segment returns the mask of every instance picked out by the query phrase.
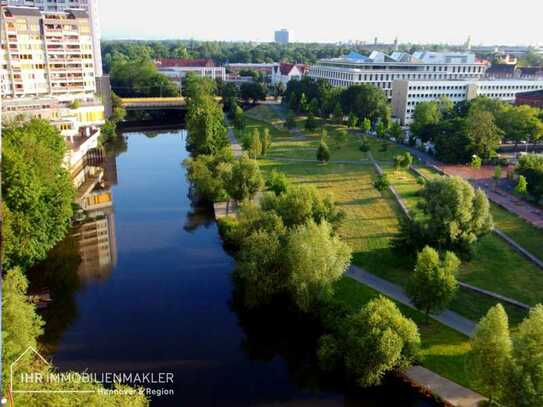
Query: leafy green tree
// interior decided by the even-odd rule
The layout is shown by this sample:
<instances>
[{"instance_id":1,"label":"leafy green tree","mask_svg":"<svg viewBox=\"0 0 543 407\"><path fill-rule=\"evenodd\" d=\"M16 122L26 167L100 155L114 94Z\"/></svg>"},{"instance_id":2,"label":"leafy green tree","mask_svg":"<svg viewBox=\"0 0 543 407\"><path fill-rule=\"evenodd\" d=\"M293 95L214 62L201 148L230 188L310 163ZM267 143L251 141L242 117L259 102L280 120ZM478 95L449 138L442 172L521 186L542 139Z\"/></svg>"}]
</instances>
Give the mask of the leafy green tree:
<instances>
[{"instance_id":1,"label":"leafy green tree","mask_svg":"<svg viewBox=\"0 0 543 407\"><path fill-rule=\"evenodd\" d=\"M253 159L257 159L262 153L263 147L262 149L262 144L259 130L257 128L253 128L253 133L251 137L251 140L248 152L249 153L249 157Z\"/></svg>"},{"instance_id":2,"label":"leafy green tree","mask_svg":"<svg viewBox=\"0 0 543 407\"><path fill-rule=\"evenodd\" d=\"M231 198L238 202L242 202L246 200L251 199L255 196L257 192L261 190L264 184L263 178L257 163L253 160L244 155L231 165L231 168L223 173L224 185L226 191Z\"/></svg>"},{"instance_id":3,"label":"leafy green tree","mask_svg":"<svg viewBox=\"0 0 543 407\"><path fill-rule=\"evenodd\" d=\"M360 123L360 128L363 135L368 135L371 129L371 122L368 118L364 118Z\"/></svg>"},{"instance_id":4,"label":"leafy green tree","mask_svg":"<svg viewBox=\"0 0 543 407\"><path fill-rule=\"evenodd\" d=\"M268 128L264 128L261 142L262 144L262 155L265 156L269 150L272 144L272 142L269 129Z\"/></svg>"},{"instance_id":5,"label":"leafy green tree","mask_svg":"<svg viewBox=\"0 0 543 407\"><path fill-rule=\"evenodd\" d=\"M506 405L522 407L538 406L543 404L543 376L542 372L543 366L543 306L540 303L530 310L529 316L519 325L513 337L513 353L512 362L508 369L508 382L505 388L505 397Z\"/></svg>"},{"instance_id":6,"label":"leafy green tree","mask_svg":"<svg viewBox=\"0 0 543 407\"><path fill-rule=\"evenodd\" d=\"M516 170L517 173L526 179L521 183L526 184L526 189L537 202L539 202L543 196L543 157L533 154L529 154L520 158L518 166Z\"/></svg>"},{"instance_id":7,"label":"leafy green tree","mask_svg":"<svg viewBox=\"0 0 543 407\"><path fill-rule=\"evenodd\" d=\"M254 105L258 101L265 100L267 92L266 85L260 82L246 82L241 85L240 90L240 97L248 102L251 101Z\"/></svg>"},{"instance_id":8,"label":"leafy green tree","mask_svg":"<svg viewBox=\"0 0 543 407\"><path fill-rule=\"evenodd\" d=\"M349 86L342 93L340 97L342 110L346 114L354 113L356 117L363 118L368 118L371 122L382 121L387 128L390 124L390 113L387 98L382 90L372 85L366 84Z\"/></svg>"},{"instance_id":9,"label":"leafy green tree","mask_svg":"<svg viewBox=\"0 0 543 407\"><path fill-rule=\"evenodd\" d=\"M379 384L386 373L394 369L404 369L410 366L416 357L420 344L420 338L416 324L411 320L403 316L397 306L391 301L382 296L368 302L358 313L351 317L346 325L346 331L343 335L344 342L342 347L347 371L357 384L363 387L373 386Z\"/></svg>"},{"instance_id":10,"label":"leafy green tree","mask_svg":"<svg viewBox=\"0 0 543 407\"><path fill-rule=\"evenodd\" d=\"M442 117L442 114L439 103L435 102L421 102L416 105L413 115L413 121L411 125L411 131L414 136L424 141L427 141L432 138L433 129L440 121Z\"/></svg>"},{"instance_id":11,"label":"leafy green tree","mask_svg":"<svg viewBox=\"0 0 543 407\"><path fill-rule=\"evenodd\" d=\"M445 309L453 298L458 288L458 284L455 276L461 261L451 252L446 253L442 262L438 253L432 248L427 246L418 254L416 266L408 281L406 291L416 308L424 312L427 318L432 313L440 312Z\"/></svg>"},{"instance_id":12,"label":"leafy green tree","mask_svg":"<svg viewBox=\"0 0 543 407\"><path fill-rule=\"evenodd\" d=\"M228 198L224 186L223 177L224 173L230 171L230 166L233 162L233 155L230 148L226 148L213 155L200 155L195 158L190 158L184 161L187 171L187 177L192 183L197 196L209 202L215 202L224 201Z\"/></svg>"},{"instance_id":13,"label":"leafy green tree","mask_svg":"<svg viewBox=\"0 0 543 407\"><path fill-rule=\"evenodd\" d=\"M370 145L365 135L362 139L362 141L359 149L361 150L359 151L366 153L370 151L371 149Z\"/></svg>"},{"instance_id":14,"label":"leafy green tree","mask_svg":"<svg viewBox=\"0 0 543 407\"><path fill-rule=\"evenodd\" d=\"M321 137L320 141L327 144L328 142L328 133L326 129L327 128L323 128L321 133Z\"/></svg>"},{"instance_id":15,"label":"leafy green tree","mask_svg":"<svg viewBox=\"0 0 543 407\"><path fill-rule=\"evenodd\" d=\"M356 115L352 112L351 112L348 117L348 127L352 128L356 128L358 123L358 119Z\"/></svg>"},{"instance_id":16,"label":"leafy green tree","mask_svg":"<svg viewBox=\"0 0 543 407\"><path fill-rule=\"evenodd\" d=\"M326 143L322 142L321 142L317 150L317 160L321 162L322 163L328 162L330 159L330 152L328 147Z\"/></svg>"},{"instance_id":17,"label":"leafy green tree","mask_svg":"<svg viewBox=\"0 0 543 407\"><path fill-rule=\"evenodd\" d=\"M376 131L377 136L381 138L385 138L386 137L387 129L385 125L382 121L377 122Z\"/></svg>"},{"instance_id":18,"label":"leafy green tree","mask_svg":"<svg viewBox=\"0 0 543 407\"><path fill-rule=\"evenodd\" d=\"M302 93L300 97L299 104L299 109L301 113L307 113L310 111L309 107L309 103L305 94L306 93Z\"/></svg>"},{"instance_id":19,"label":"leafy green tree","mask_svg":"<svg viewBox=\"0 0 543 407\"><path fill-rule=\"evenodd\" d=\"M384 192L390 186L390 182L386 174L382 174L384 175L379 175L376 179L373 185L380 192Z\"/></svg>"},{"instance_id":20,"label":"leafy green tree","mask_svg":"<svg viewBox=\"0 0 543 407\"><path fill-rule=\"evenodd\" d=\"M501 113L501 119L499 122L500 126L504 133L505 138L514 142L516 148L521 141L538 141L543 135L543 122L540 118L538 109L527 105L523 105L519 106L509 106L503 109Z\"/></svg>"},{"instance_id":21,"label":"leafy green tree","mask_svg":"<svg viewBox=\"0 0 543 407\"><path fill-rule=\"evenodd\" d=\"M322 300L330 298L333 293L333 283L340 279L349 266L351 257L351 249L336 236L332 232L332 227L325 220L317 224L311 221L309 223L294 227L288 234L286 248L285 259L290 275L287 283L290 292L299 308L304 311L310 311Z\"/></svg>"},{"instance_id":22,"label":"leafy green tree","mask_svg":"<svg viewBox=\"0 0 543 407\"><path fill-rule=\"evenodd\" d=\"M470 162L473 153L469 146L470 144L470 139L467 133L466 128L465 119L458 117L456 117L449 120L442 120L432 138L435 146L436 155L439 160L449 163L460 163L464 164Z\"/></svg>"},{"instance_id":23,"label":"leafy green tree","mask_svg":"<svg viewBox=\"0 0 543 407\"><path fill-rule=\"evenodd\" d=\"M224 122L224 114L221 107L207 88L207 81L201 78L195 79L191 77L190 90L196 94L188 98L186 119L188 132L187 143L188 150L194 155L205 154L214 154L231 144L227 136L227 129Z\"/></svg>"},{"instance_id":24,"label":"leafy green tree","mask_svg":"<svg viewBox=\"0 0 543 407\"><path fill-rule=\"evenodd\" d=\"M234 127L237 129L243 130L245 128L246 124L246 120L245 115L242 108L236 105L235 106L233 120Z\"/></svg>"},{"instance_id":25,"label":"leafy green tree","mask_svg":"<svg viewBox=\"0 0 543 407\"><path fill-rule=\"evenodd\" d=\"M473 153L484 159L488 159L495 156L496 150L500 143L503 132L496 126L494 116L490 112L479 109L471 109L466 119L466 127L467 133L470 139L470 148L472 149Z\"/></svg>"},{"instance_id":26,"label":"leafy green tree","mask_svg":"<svg viewBox=\"0 0 543 407\"><path fill-rule=\"evenodd\" d=\"M291 186L286 192L278 196L266 194L260 201L263 210L268 211L273 211L279 215L287 227L291 227L304 224L311 220L317 223L325 221L337 228L344 216L343 212L337 209L332 196L328 194L324 195L318 192L317 188L306 186Z\"/></svg>"},{"instance_id":27,"label":"leafy green tree","mask_svg":"<svg viewBox=\"0 0 543 407\"><path fill-rule=\"evenodd\" d=\"M308 107L308 112L312 113L313 114L318 114L320 109L319 108L319 103L317 99L315 98L313 98L310 103Z\"/></svg>"},{"instance_id":28,"label":"leafy green tree","mask_svg":"<svg viewBox=\"0 0 543 407\"><path fill-rule=\"evenodd\" d=\"M333 113L333 117L335 122L338 123L338 124L343 122L344 113L342 109L341 105L338 101L335 105Z\"/></svg>"},{"instance_id":29,"label":"leafy green tree","mask_svg":"<svg viewBox=\"0 0 543 407\"><path fill-rule=\"evenodd\" d=\"M515 192L520 195L522 196L526 195L528 186L526 179L523 175L520 175L518 181L518 182L515 188Z\"/></svg>"},{"instance_id":30,"label":"leafy green tree","mask_svg":"<svg viewBox=\"0 0 543 407\"><path fill-rule=\"evenodd\" d=\"M509 331L509 326L507 314L501 304L498 304L491 308L478 324L476 328L475 334L471 342L471 351L469 355L469 369L474 373L473 376L479 385L489 397L490 405L495 398L501 399L505 390L507 371L511 363L512 351L512 343Z\"/></svg>"},{"instance_id":31,"label":"leafy green tree","mask_svg":"<svg viewBox=\"0 0 543 407\"><path fill-rule=\"evenodd\" d=\"M43 120L34 120L24 123L15 123L2 129L2 167L3 229L3 264L6 269L17 265L26 268L37 261L45 259L49 250L62 240L68 231L72 214L72 203L75 197L74 188L67 171L63 166L66 150L64 139L56 128Z\"/></svg>"},{"instance_id":32,"label":"leafy green tree","mask_svg":"<svg viewBox=\"0 0 543 407\"><path fill-rule=\"evenodd\" d=\"M392 136L397 143L402 143L404 139L404 133L402 129L400 124L396 122L394 122L391 127L389 133L390 131L391 138Z\"/></svg>"},{"instance_id":33,"label":"leafy green tree","mask_svg":"<svg viewBox=\"0 0 543 407\"><path fill-rule=\"evenodd\" d=\"M413 163L413 156L408 152L401 154L395 156L394 159L394 165L393 165L395 170L401 170L399 169L406 170L410 168L410 167Z\"/></svg>"},{"instance_id":34,"label":"leafy green tree","mask_svg":"<svg viewBox=\"0 0 543 407\"><path fill-rule=\"evenodd\" d=\"M472 158L470 165L473 169L480 169L482 165L482 160L479 156L475 155L473 155Z\"/></svg>"},{"instance_id":35,"label":"leafy green tree","mask_svg":"<svg viewBox=\"0 0 543 407\"><path fill-rule=\"evenodd\" d=\"M272 170L270 175L266 182L267 188L272 191L277 195L282 195L280 194L286 193L290 186L290 182L286 174Z\"/></svg>"},{"instance_id":36,"label":"leafy green tree","mask_svg":"<svg viewBox=\"0 0 543 407\"><path fill-rule=\"evenodd\" d=\"M410 247L418 249L428 245L442 249L457 249L467 254L470 250L471 245L480 237L490 232L493 226L493 221L488 200L484 192L479 189L475 190L468 182L459 177L440 177L436 179L427 181L424 187L420 192L421 201L417 204L421 214L406 224L401 224L400 246Z\"/></svg>"}]
</instances>

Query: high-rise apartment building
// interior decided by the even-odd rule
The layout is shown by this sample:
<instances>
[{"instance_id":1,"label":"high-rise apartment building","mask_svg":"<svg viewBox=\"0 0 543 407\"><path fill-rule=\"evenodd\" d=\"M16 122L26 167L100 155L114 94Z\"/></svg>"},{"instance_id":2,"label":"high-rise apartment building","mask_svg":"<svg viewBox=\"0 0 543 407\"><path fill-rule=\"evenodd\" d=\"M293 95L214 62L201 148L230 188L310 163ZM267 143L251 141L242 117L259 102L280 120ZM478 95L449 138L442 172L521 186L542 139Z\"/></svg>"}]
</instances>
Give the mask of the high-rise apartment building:
<instances>
[{"instance_id":1,"label":"high-rise apartment building","mask_svg":"<svg viewBox=\"0 0 543 407\"><path fill-rule=\"evenodd\" d=\"M90 21L92 36L95 73L97 77L101 77L103 74L102 68L101 47L100 43L101 39L101 33L99 20L97 0L0 0L0 4L10 6L15 6L34 7L42 11L52 11L50 12L63 11L73 9L81 9L87 11Z\"/></svg>"}]
</instances>

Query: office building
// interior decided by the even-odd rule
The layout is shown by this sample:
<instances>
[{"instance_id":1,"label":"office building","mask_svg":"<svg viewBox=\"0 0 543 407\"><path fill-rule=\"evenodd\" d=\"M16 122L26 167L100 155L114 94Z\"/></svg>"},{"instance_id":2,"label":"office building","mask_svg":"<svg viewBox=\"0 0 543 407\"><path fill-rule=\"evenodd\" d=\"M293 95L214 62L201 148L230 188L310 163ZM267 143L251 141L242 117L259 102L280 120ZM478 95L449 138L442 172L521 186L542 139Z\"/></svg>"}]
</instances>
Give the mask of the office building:
<instances>
[{"instance_id":1,"label":"office building","mask_svg":"<svg viewBox=\"0 0 543 407\"><path fill-rule=\"evenodd\" d=\"M155 61L155 64L159 72L163 74L176 83L180 84L187 74L192 73L202 77L206 77L214 80L219 79L226 80L226 72L225 68L216 66L213 60L209 59L189 59L167 58L163 58Z\"/></svg>"},{"instance_id":2,"label":"office building","mask_svg":"<svg viewBox=\"0 0 543 407\"><path fill-rule=\"evenodd\" d=\"M294 36L293 32L286 29L283 29L275 31L274 35L274 39L276 43L283 44L287 44L291 42L294 42Z\"/></svg>"},{"instance_id":3,"label":"office building","mask_svg":"<svg viewBox=\"0 0 543 407\"><path fill-rule=\"evenodd\" d=\"M392 108L393 116L403 125L409 125L412 121L416 105L422 102L437 101L445 97L456 103L466 100L470 100L479 96L483 96L508 102L513 103L518 93L543 89L543 80L524 80L516 79L488 80L483 79L479 80L398 80L394 81L392 92Z\"/></svg>"},{"instance_id":4,"label":"office building","mask_svg":"<svg viewBox=\"0 0 543 407\"><path fill-rule=\"evenodd\" d=\"M382 89L388 98L392 99L392 83L396 80L444 80L477 79L484 77L489 63L479 60L473 53L443 52L434 52L424 51L411 54L400 52L394 52L389 55L374 50L368 57L354 52L340 58L324 59L319 61L309 69L308 76L317 79L323 79L338 87L347 87L358 84L370 84Z\"/></svg>"}]
</instances>

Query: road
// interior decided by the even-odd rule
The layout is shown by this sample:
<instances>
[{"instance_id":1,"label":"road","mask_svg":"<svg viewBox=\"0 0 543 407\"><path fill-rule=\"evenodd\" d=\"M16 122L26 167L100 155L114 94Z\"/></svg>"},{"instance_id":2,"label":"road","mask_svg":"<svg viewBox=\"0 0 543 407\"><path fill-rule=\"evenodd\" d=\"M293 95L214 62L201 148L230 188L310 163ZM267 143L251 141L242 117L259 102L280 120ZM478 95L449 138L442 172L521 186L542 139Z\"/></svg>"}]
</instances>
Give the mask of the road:
<instances>
[{"instance_id":1,"label":"road","mask_svg":"<svg viewBox=\"0 0 543 407\"><path fill-rule=\"evenodd\" d=\"M351 266L347 274L347 276L374 289L391 298L399 302L412 308L415 308L403 289L399 286L367 272L356 266ZM447 310L437 315L431 315L431 318L469 337L473 337L476 323L452 311Z\"/></svg>"}]
</instances>

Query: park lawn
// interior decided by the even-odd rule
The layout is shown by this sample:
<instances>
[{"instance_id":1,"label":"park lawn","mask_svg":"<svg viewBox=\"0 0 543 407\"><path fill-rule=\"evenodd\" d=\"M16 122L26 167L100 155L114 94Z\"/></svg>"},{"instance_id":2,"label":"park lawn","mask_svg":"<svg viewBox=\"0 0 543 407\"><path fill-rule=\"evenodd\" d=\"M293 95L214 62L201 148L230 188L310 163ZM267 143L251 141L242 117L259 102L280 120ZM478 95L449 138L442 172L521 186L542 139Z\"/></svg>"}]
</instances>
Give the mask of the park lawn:
<instances>
[{"instance_id":1,"label":"park lawn","mask_svg":"<svg viewBox=\"0 0 543 407\"><path fill-rule=\"evenodd\" d=\"M493 216L496 227L500 229L531 253L543 260L543 230L540 229L530 224L523 219L493 203L491 205L491 212Z\"/></svg>"},{"instance_id":2,"label":"park lawn","mask_svg":"<svg viewBox=\"0 0 543 407\"><path fill-rule=\"evenodd\" d=\"M395 156L405 153L407 151L402 147L385 139L379 139L370 136L366 136L366 140L370 146L370 150L374 159L377 161L387 161L392 162Z\"/></svg>"},{"instance_id":3,"label":"park lawn","mask_svg":"<svg viewBox=\"0 0 543 407\"><path fill-rule=\"evenodd\" d=\"M259 105L255 107L250 109L245 112L246 117L271 124L275 126L282 127L284 122L283 117L287 114L283 112L284 108L279 105L273 107L269 105Z\"/></svg>"},{"instance_id":4,"label":"park lawn","mask_svg":"<svg viewBox=\"0 0 543 407\"><path fill-rule=\"evenodd\" d=\"M400 310L404 315L410 318L418 325L421 338L421 348L419 357L422 365L436 373L445 377L459 384L477 391L481 391L475 383L474 378L466 367L466 360L471 348L469 338L462 334L434 320L426 321L423 314L402 304L397 303ZM344 277L335 284L335 297L337 301L347 304L355 311L359 310L366 303L380 295L378 292L348 277Z\"/></svg>"}]
</instances>

